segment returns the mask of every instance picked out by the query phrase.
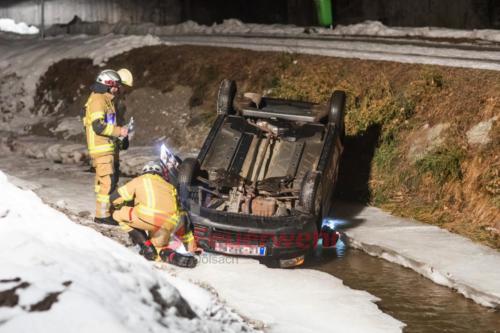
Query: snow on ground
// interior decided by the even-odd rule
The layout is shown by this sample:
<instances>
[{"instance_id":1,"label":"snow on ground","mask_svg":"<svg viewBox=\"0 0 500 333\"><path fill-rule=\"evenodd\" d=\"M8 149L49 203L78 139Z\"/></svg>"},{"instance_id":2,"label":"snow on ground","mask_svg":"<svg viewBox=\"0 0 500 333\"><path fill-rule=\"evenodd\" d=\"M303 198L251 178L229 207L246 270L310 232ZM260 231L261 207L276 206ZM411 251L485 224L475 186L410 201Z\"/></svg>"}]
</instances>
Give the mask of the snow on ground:
<instances>
[{"instance_id":1,"label":"snow on ground","mask_svg":"<svg viewBox=\"0 0 500 333\"><path fill-rule=\"evenodd\" d=\"M75 224L61 213L47 206L32 191L24 191L9 183L4 173L0 172L0 258L1 265L0 280L0 331L5 332L94 332L98 331L115 332L163 332L168 328L168 332L227 332L252 331L229 311L216 310L212 296L202 288L170 276L166 271L159 270L134 252L88 228ZM172 284L182 287L180 293Z\"/></svg>"},{"instance_id":2,"label":"snow on ground","mask_svg":"<svg viewBox=\"0 0 500 333\"><path fill-rule=\"evenodd\" d=\"M282 333L296 332L305 333L330 332L354 333L363 332L400 332L404 324L381 312L373 302L378 301L376 297L364 291L353 290L343 285L342 281L326 273L308 269L269 269L252 259L238 258L210 255L202 258L202 264L192 270L176 270L177 276L207 283L218 291L219 296L238 311L263 323L269 332Z\"/></svg>"},{"instance_id":3,"label":"snow on ground","mask_svg":"<svg viewBox=\"0 0 500 333\"><path fill-rule=\"evenodd\" d=\"M170 270L179 278L175 281L170 280L190 303L193 296L197 303L204 304L203 298L186 286L186 280L191 280L201 285L213 287L221 299L240 314L272 332L401 332L404 324L384 313L373 303L378 299L364 291L353 290L343 285L342 281L328 274L308 269L284 270L267 268L254 260L213 255L207 255L200 258L200 263L197 268L190 270L170 267ZM92 182L92 174L61 169L50 170L52 163L41 161L34 161L39 164L26 164L21 156L0 158L1 168L25 180L16 179L15 183L28 188L32 188L48 202L55 204L64 198L66 208L76 215L93 206L93 198L89 187ZM39 172L45 168L39 163L46 163L45 171ZM65 179L65 185L61 186L61 179ZM15 165L25 165L22 169Z\"/></svg>"},{"instance_id":4,"label":"snow on ground","mask_svg":"<svg viewBox=\"0 0 500 333\"><path fill-rule=\"evenodd\" d=\"M378 21L366 21L361 23L349 25L338 25L333 29L318 27L314 27L306 28L293 25L273 24L261 24L245 23L235 18L225 20L219 24L214 24L210 26L202 25L192 21L188 21L175 25L164 26L160 28L161 34L251 34L284 35L299 35L303 34L307 31L309 36L314 37L314 35L351 36L403 37L435 38L444 39L457 39L482 40L492 42L500 42L500 30L486 29L463 30L434 27L388 27Z\"/></svg>"},{"instance_id":5,"label":"snow on ground","mask_svg":"<svg viewBox=\"0 0 500 333\"><path fill-rule=\"evenodd\" d=\"M37 27L33 26L28 26L26 23L22 22L16 23L13 19L7 18L0 18L0 31L10 32L20 34L37 34L39 33L39 29Z\"/></svg>"},{"instance_id":6,"label":"snow on ground","mask_svg":"<svg viewBox=\"0 0 500 333\"><path fill-rule=\"evenodd\" d=\"M315 32L325 35L344 35L353 36L358 35L367 36L390 37L411 37L430 38L453 39L460 39L481 40L493 42L500 42L500 30L486 29L463 30L434 27L388 27L378 21L366 21L361 23L350 25L337 25L335 29L315 28Z\"/></svg>"},{"instance_id":7,"label":"snow on ground","mask_svg":"<svg viewBox=\"0 0 500 333\"><path fill-rule=\"evenodd\" d=\"M102 65L109 58L132 49L144 46L155 45L163 43L156 37L150 35L142 36L121 36L107 35L89 38L84 36L58 37L41 41L0 39L0 104L13 115L20 112L9 124L0 123L0 129L18 132L22 132L25 127L39 122L46 117L44 114L28 112L34 105L34 98L37 85L41 77L51 65L63 59L74 58L92 58L95 65ZM68 73L68 75L75 75L75 73Z\"/></svg>"}]
</instances>

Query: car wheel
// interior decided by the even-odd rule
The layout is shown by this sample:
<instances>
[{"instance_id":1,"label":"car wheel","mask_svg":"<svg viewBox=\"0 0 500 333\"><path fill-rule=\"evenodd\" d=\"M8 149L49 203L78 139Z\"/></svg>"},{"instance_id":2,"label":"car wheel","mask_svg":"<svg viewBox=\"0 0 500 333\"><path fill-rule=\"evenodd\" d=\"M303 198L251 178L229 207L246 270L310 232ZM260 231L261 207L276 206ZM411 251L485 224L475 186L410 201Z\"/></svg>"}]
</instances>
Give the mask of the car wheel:
<instances>
[{"instance_id":1,"label":"car wheel","mask_svg":"<svg viewBox=\"0 0 500 333\"><path fill-rule=\"evenodd\" d=\"M345 134L345 128L344 119L345 111L346 95L344 91L334 91L331 97L329 107L329 123L334 124L336 128L340 130L340 136L343 141Z\"/></svg>"},{"instance_id":2,"label":"car wheel","mask_svg":"<svg viewBox=\"0 0 500 333\"><path fill-rule=\"evenodd\" d=\"M305 175L302 182L301 189L299 197L299 202L300 210L306 213L311 214L315 216L321 216L322 212L322 196L320 182L320 173L308 171Z\"/></svg>"},{"instance_id":3,"label":"car wheel","mask_svg":"<svg viewBox=\"0 0 500 333\"><path fill-rule=\"evenodd\" d=\"M235 81L227 79L225 79L221 82L218 93L217 106L217 115L225 115L232 114L234 110L233 106L233 102L236 94L237 88Z\"/></svg>"},{"instance_id":4,"label":"car wheel","mask_svg":"<svg viewBox=\"0 0 500 333\"><path fill-rule=\"evenodd\" d=\"M178 171L179 194L179 198L183 208L187 209L188 207L189 192L189 188L193 183L199 170L199 163L197 159L193 158L186 158L180 165Z\"/></svg>"}]
</instances>

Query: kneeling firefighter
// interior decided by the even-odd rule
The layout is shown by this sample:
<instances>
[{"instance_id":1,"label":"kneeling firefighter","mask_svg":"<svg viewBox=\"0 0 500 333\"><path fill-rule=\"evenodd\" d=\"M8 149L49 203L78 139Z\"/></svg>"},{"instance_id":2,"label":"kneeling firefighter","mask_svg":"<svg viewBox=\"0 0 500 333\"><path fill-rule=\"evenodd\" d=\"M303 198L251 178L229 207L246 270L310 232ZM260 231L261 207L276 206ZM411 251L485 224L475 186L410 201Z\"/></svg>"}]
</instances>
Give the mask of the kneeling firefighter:
<instances>
[{"instance_id":1,"label":"kneeling firefighter","mask_svg":"<svg viewBox=\"0 0 500 333\"><path fill-rule=\"evenodd\" d=\"M83 120L85 128L89 154L92 160L92 165L95 169L96 212L94 222L115 225L117 224L111 217L109 195L117 185L119 174L119 150L128 148L128 141L129 129L125 126L117 126L116 97L120 94L121 85L132 86L133 82L132 74L125 68L118 71L110 70L103 70L98 76L95 83L91 87L91 93L85 106L85 116Z\"/></svg>"},{"instance_id":2,"label":"kneeling firefighter","mask_svg":"<svg viewBox=\"0 0 500 333\"><path fill-rule=\"evenodd\" d=\"M116 190L111 194L110 199L113 206L117 208L112 216L129 235L134 243L141 247L141 253L147 260L157 260L158 256L163 261L183 267L195 267L198 261L192 254L196 249L196 245L187 214L180 209L176 188L165 180L165 176L168 172L160 162L149 162L143 167L142 174ZM188 253L182 254L175 251L175 242L171 242L172 238L180 239ZM134 206L122 206L128 203Z\"/></svg>"}]
</instances>

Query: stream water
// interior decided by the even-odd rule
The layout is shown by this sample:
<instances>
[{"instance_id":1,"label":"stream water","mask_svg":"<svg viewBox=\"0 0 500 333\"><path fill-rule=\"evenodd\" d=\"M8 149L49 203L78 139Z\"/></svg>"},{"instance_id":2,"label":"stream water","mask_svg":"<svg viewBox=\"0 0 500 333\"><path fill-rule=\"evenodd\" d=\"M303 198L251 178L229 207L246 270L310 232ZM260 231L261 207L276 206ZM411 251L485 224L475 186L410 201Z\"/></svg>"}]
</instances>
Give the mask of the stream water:
<instances>
[{"instance_id":1,"label":"stream water","mask_svg":"<svg viewBox=\"0 0 500 333\"><path fill-rule=\"evenodd\" d=\"M351 249L342 249L338 252L334 249L323 249L321 255L317 255L306 263L306 267L326 272L342 280L344 284L352 288L366 291L382 299L377 304L381 310L406 324L405 332L420 333L449 332L500 332L500 311L484 307L479 305L448 288L436 284L411 270L378 258L372 257L359 250Z\"/></svg>"}]
</instances>

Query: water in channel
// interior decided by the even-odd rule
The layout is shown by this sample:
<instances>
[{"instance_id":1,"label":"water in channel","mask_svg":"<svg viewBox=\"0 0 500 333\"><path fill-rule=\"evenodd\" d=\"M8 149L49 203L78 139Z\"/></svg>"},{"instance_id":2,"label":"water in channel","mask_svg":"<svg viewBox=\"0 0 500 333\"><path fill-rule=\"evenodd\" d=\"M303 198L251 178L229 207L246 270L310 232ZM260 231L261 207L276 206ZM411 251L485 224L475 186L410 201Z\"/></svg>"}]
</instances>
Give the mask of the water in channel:
<instances>
[{"instance_id":1,"label":"water in channel","mask_svg":"<svg viewBox=\"0 0 500 333\"><path fill-rule=\"evenodd\" d=\"M322 253L316 255L307 262L305 268L314 269L328 273L342 280L344 284L354 289L365 290L381 299L378 305L381 310L406 324L404 331L408 333L461 332L500 332L500 311L481 306L446 287L438 285L409 269L381 259L370 256L360 250L343 248L339 251L334 249L323 249Z\"/></svg>"}]
</instances>

